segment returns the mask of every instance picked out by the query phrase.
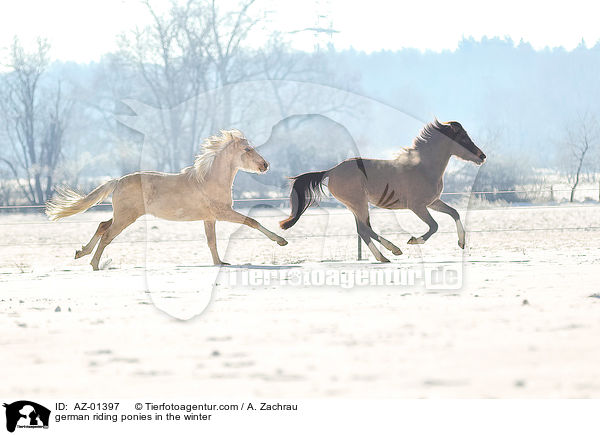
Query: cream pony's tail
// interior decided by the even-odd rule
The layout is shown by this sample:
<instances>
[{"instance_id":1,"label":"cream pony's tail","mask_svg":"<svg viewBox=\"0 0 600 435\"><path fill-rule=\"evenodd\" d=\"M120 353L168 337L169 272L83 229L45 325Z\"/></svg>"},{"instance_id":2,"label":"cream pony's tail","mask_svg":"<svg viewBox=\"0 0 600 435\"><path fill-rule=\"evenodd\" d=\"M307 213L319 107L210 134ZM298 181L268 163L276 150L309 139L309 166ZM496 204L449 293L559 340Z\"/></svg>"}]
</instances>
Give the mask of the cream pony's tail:
<instances>
[{"instance_id":1,"label":"cream pony's tail","mask_svg":"<svg viewBox=\"0 0 600 435\"><path fill-rule=\"evenodd\" d=\"M67 187L56 188L57 194L50 200L46 202L45 212L49 219L54 221L66 217L82 212L97 204L107 198L113 192L117 185L119 179L113 179L99 186L86 196L83 195Z\"/></svg>"}]
</instances>

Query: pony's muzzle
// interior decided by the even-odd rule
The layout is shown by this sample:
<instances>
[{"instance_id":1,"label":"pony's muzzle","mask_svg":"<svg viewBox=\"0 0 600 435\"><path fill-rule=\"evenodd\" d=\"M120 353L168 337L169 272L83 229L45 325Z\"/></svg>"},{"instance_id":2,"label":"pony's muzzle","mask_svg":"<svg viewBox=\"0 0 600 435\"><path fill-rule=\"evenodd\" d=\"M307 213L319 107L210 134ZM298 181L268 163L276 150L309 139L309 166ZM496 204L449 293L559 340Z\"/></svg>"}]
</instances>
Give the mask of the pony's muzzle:
<instances>
[{"instance_id":1,"label":"pony's muzzle","mask_svg":"<svg viewBox=\"0 0 600 435\"><path fill-rule=\"evenodd\" d=\"M477 156L480 160L481 161L477 164L481 164L480 165L484 163L486 159L486 155L482 152L479 152L477 155Z\"/></svg>"},{"instance_id":2,"label":"pony's muzzle","mask_svg":"<svg viewBox=\"0 0 600 435\"><path fill-rule=\"evenodd\" d=\"M259 169L262 173L266 172L269 168L269 163L265 161L263 161L263 162Z\"/></svg>"}]
</instances>

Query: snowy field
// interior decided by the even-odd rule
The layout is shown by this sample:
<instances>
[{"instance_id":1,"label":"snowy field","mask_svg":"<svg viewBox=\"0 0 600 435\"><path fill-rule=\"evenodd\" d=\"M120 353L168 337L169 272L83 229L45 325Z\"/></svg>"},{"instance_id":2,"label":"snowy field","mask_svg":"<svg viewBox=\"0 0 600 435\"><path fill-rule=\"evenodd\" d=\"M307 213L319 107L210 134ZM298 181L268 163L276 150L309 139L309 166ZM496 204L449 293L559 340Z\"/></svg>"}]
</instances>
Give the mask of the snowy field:
<instances>
[{"instance_id":1,"label":"snowy field","mask_svg":"<svg viewBox=\"0 0 600 435\"><path fill-rule=\"evenodd\" d=\"M454 224L449 216L433 213L441 228L424 246L405 245L411 234L420 235L426 228L412 213L372 211L372 226L400 246L405 253L397 258L383 250L393 263L381 266L370 258L357 262L354 218L344 209L312 209L286 234L277 228L284 211L264 208L255 213L263 225L285 236L290 244L281 248L253 230L217 222L220 257L234 265L220 270L212 266L201 223L176 223L143 218L124 232L106 249L99 272L92 272L88 257L74 261L74 252L91 237L99 222L110 217L109 211L92 211L53 224L36 214L0 214L0 303L4 373L22 374L4 377L0 394L11 397L99 397L114 398L203 396L340 398L491 397L600 397L600 207L592 204L573 207L541 207L461 211L468 233L465 253L458 248ZM232 284L230 274L365 270L417 270L424 265L465 265L461 290L426 291L422 285L316 286L295 285L275 277L265 285ZM217 279L208 308L199 315L203 301L211 297L211 286L201 284ZM190 319L185 322L166 313Z\"/></svg>"}]
</instances>

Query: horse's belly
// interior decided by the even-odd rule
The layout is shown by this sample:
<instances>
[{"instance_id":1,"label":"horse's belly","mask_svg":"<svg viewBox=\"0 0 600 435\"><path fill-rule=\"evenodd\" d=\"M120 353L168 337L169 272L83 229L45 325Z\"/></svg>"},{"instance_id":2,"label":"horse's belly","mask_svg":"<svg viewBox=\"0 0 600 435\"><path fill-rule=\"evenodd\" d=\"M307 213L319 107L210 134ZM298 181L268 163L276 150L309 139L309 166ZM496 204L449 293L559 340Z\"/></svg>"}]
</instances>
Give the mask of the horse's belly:
<instances>
[{"instance_id":1,"label":"horse's belly","mask_svg":"<svg viewBox=\"0 0 600 435\"><path fill-rule=\"evenodd\" d=\"M207 219L207 217L200 214L194 215L183 211L179 212L177 210L171 213L165 213L160 211L158 212L149 212L149 214L158 218L171 221L194 221Z\"/></svg>"},{"instance_id":2,"label":"horse's belly","mask_svg":"<svg viewBox=\"0 0 600 435\"><path fill-rule=\"evenodd\" d=\"M390 185L385 185L380 188L374 189L371 188L368 193L368 199L370 203L378 207L388 209L403 209L408 208L409 202L407 196L400 189L391 187Z\"/></svg>"},{"instance_id":3,"label":"horse's belly","mask_svg":"<svg viewBox=\"0 0 600 435\"><path fill-rule=\"evenodd\" d=\"M176 221L187 221L204 220L210 218L210 214L202 204L191 206L187 204L175 204L171 202L168 203L162 201L158 202L147 204L146 209L146 213L161 219Z\"/></svg>"},{"instance_id":4,"label":"horse's belly","mask_svg":"<svg viewBox=\"0 0 600 435\"><path fill-rule=\"evenodd\" d=\"M397 182L393 184L389 183L382 183L379 185L373 185L369 186L368 198L370 203L378 207L389 209L410 209L424 205L428 205L440 197L443 185L435 186L429 186L424 183L415 185L410 190L406 187L410 185L407 180L406 184Z\"/></svg>"}]
</instances>

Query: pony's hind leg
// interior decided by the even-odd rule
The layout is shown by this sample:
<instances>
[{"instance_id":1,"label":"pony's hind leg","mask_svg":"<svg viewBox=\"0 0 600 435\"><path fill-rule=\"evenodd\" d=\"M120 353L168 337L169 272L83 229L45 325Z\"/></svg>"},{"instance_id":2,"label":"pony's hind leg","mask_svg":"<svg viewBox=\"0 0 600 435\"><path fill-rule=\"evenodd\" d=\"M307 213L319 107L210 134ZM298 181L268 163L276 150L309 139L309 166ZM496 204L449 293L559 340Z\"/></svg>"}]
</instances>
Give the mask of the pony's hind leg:
<instances>
[{"instance_id":1,"label":"pony's hind leg","mask_svg":"<svg viewBox=\"0 0 600 435\"><path fill-rule=\"evenodd\" d=\"M110 226L112 223L112 219L100 223L95 233L90 240L86 245L82 246L81 250L77 250L75 254L75 260L91 253L101 237Z\"/></svg>"},{"instance_id":2,"label":"pony's hind leg","mask_svg":"<svg viewBox=\"0 0 600 435\"><path fill-rule=\"evenodd\" d=\"M354 191L352 197L344 192L336 189L332 190L330 186L330 192L352 212L355 217L358 234L366 244L377 260L381 262L390 262L376 247L372 239L379 241L385 248L390 250L394 255L398 255L402 254L401 250L390 241L380 236L371 228L368 207L368 201L365 195L358 194Z\"/></svg>"},{"instance_id":3,"label":"pony's hind leg","mask_svg":"<svg viewBox=\"0 0 600 435\"><path fill-rule=\"evenodd\" d=\"M124 218L122 217L118 219L115 217L111 225L104 233L101 237L100 241L92 259L90 263L95 271L99 269L99 264L100 258L103 252L107 245L111 243L114 238L122 232L125 228L131 224L136 220L138 216L134 216L136 217Z\"/></svg>"},{"instance_id":4,"label":"pony's hind leg","mask_svg":"<svg viewBox=\"0 0 600 435\"><path fill-rule=\"evenodd\" d=\"M390 250L395 255L403 254L401 250L391 242L377 234L371 227L370 222L368 204L369 204L365 188L364 181L361 176L355 177L339 177L334 173L330 176L328 188L331 194L343 204L354 214L356 221L357 231L359 235L366 244L377 260L383 262L390 262L376 247L372 239L377 240L385 248Z\"/></svg>"},{"instance_id":5,"label":"pony's hind leg","mask_svg":"<svg viewBox=\"0 0 600 435\"><path fill-rule=\"evenodd\" d=\"M376 233L372 228L370 222L370 217L367 217L366 226L366 230L370 236L374 238L380 242L382 246L391 251L395 255L401 255L402 253L401 249L395 245L395 244Z\"/></svg>"},{"instance_id":6,"label":"pony's hind leg","mask_svg":"<svg viewBox=\"0 0 600 435\"><path fill-rule=\"evenodd\" d=\"M375 257L377 261L384 262L390 262L390 260L383 255L377 248L374 244L372 239L367 229L366 223L363 222L355 215L356 224L358 233L361 238Z\"/></svg>"},{"instance_id":7,"label":"pony's hind leg","mask_svg":"<svg viewBox=\"0 0 600 435\"><path fill-rule=\"evenodd\" d=\"M399 255L402 253L400 249L387 240L381 237L373 231L370 225L370 221L368 209L368 203L366 202L366 198L360 200L360 203L353 203L337 198L348 207L355 217L358 234L363 240L378 261L383 262L391 262L376 247L372 239L379 241L383 246L392 251L395 255Z\"/></svg>"}]
</instances>

